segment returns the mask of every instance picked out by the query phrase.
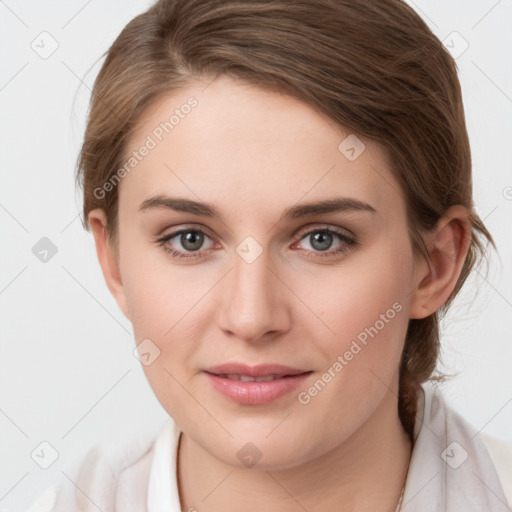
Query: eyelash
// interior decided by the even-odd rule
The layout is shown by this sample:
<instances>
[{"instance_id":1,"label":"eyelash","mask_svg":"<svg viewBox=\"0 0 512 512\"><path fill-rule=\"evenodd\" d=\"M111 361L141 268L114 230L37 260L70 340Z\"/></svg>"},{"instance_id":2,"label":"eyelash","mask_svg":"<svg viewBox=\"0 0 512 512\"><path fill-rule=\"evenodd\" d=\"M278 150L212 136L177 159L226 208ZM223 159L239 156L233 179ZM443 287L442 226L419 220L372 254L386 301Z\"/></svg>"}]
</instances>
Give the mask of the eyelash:
<instances>
[{"instance_id":1,"label":"eyelash","mask_svg":"<svg viewBox=\"0 0 512 512\"><path fill-rule=\"evenodd\" d=\"M332 257L343 254L354 248L358 243L356 237L350 237L340 230L333 228L324 228L316 228L301 232L297 236L299 237L296 243L301 241L311 235L315 233L331 234L337 236L343 244L340 248L323 251L307 250L305 252L313 252L316 256L306 256L311 259ZM211 238L206 232L198 228L187 228L177 230L162 237L157 239L156 243L161 246L175 259L189 258L200 259L210 256L206 251L191 251L188 253L184 253L171 248L167 242L179 235L190 232L199 233Z\"/></svg>"}]
</instances>

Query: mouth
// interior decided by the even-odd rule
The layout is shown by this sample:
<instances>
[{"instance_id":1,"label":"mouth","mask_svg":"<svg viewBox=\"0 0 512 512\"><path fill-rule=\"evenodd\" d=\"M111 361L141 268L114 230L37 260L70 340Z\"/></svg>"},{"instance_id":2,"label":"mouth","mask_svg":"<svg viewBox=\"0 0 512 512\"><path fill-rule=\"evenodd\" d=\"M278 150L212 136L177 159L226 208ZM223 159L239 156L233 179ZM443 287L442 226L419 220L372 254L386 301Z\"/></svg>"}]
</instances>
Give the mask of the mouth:
<instances>
[{"instance_id":1,"label":"mouth","mask_svg":"<svg viewBox=\"0 0 512 512\"><path fill-rule=\"evenodd\" d=\"M313 372L309 370L304 370L281 365L272 364L253 366L237 363L229 363L204 370L204 373L215 390L232 401L244 405L263 405L271 403L287 395L297 388Z\"/></svg>"},{"instance_id":2,"label":"mouth","mask_svg":"<svg viewBox=\"0 0 512 512\"><path fill-rule=\"evenodd\" d=\"M238 374L213 374L219 377L237 381L246 382L268 382L283 378L291 377L291 375L272 375L261 377L253 377L248 375Z\"/></svg>"}]
</instances>

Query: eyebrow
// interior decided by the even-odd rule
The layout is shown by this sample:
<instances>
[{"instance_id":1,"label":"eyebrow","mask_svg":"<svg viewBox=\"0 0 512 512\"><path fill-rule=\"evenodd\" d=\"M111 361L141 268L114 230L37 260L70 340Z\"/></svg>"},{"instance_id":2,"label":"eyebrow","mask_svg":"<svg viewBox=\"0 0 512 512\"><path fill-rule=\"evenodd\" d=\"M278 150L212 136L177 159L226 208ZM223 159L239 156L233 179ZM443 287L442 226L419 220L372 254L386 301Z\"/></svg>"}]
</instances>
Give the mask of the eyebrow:
<instances>
[{"instance_id":1,"label":"eyebrow","mask_svg":"<svg viewBox=\"0 0 512 512\"><path fill-rule=\"evenodd\" d=\"M287 208L281 216L280 221L290 220L315 215L331 213L343 212L364 211L372 213L377 213L376 209L368 203L354 198L340 197L320 201L307 203ZM222 216L218 210L212 204L181 198L177 198L161 195L155 195L143 201L139 207L139 211L143 212L153 209L170 209L179 212L183 212L195 215L209 217L215 217L222 221Z\"/></svg>"}]
</instances>

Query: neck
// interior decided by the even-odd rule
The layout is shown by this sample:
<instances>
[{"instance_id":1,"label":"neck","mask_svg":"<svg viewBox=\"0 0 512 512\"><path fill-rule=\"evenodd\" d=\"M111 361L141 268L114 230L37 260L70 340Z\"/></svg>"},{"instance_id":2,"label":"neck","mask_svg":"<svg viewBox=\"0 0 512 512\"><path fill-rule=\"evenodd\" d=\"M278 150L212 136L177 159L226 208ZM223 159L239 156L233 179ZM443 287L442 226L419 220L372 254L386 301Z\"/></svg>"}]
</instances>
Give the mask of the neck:
<instances>
[{"instance_id":1,"label":"neck","mask_svg":"<svg viewBox=\"0 0 512 512\"><path fill-rule=\"evenodd\" d=\"M355 512L395 512L400 495L406 479L411 450L411 443L399 420L396 395L389 391L379 406L372 415L350 438L330 452L296 467L284 470L264 471L239 469L219 461L183 433L181 438L178 462L178 478L182 510L197 509L203 512L222 510L226 512L243 510L247 512L258 511L263 509L290 512L302 509L319 511L348 510Z\"/></svg>"}]
</instances>

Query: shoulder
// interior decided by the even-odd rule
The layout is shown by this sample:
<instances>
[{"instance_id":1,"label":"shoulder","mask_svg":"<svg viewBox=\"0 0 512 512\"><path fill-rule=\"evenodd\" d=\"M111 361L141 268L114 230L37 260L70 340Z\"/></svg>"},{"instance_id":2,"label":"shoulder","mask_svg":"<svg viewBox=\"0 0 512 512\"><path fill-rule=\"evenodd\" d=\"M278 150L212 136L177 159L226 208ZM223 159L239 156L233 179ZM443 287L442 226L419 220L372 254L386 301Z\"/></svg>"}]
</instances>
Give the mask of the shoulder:
<instances>
[{"instance_id":1,"label":"shoulder","mask_svg":"<svg viewBox=\"0 0 512 512\"><path fill-rule=\"evenodd\" d=\"M126 443L110 446L104 443L99 443L91 447L80 461L70 464L62 473L62 478L54 487L46 489L32 504L29 508L19 512L69 512L70 510L84 512L94 511L113 512L117 510L121 504L128 506L133 503L145 503L150 472L156 436L152 436L141 439L133 439Z\"/></svg>"},{"instance_id":2,"label":"shoulder","mask_svg":"<svg viewBox=\"0 0 512 512\"><path fill-rule=\"evenodd\" d=\"M479 502L481 510L488 510L487 505L499 500L503 503L512 504L512 443L496 439L479 431L466 419L447 403L438 386L422 385L422 390L418 398L418 413L416 418L414 447L411 459L411 481L416 484L415 477L423 474L425 467L438 471L444 481L433 492L441 504L447 499L465 500L468 505ZM476 476L483 484L482 475L487 482L493 482L492 488L487 485L472 485Z\"/></svg>"},{"instance_id":3,"label":"shoulder","mask_svg":"<svg viewBox=\"0 0 512 512\"><path fill-rule=\"evenodd\" d=\"M484 433L480 433L479 436L483 442L493 462L508 502L512 504L512 441L505 441L497 439Z\"/></svg>"}]
</instances>

